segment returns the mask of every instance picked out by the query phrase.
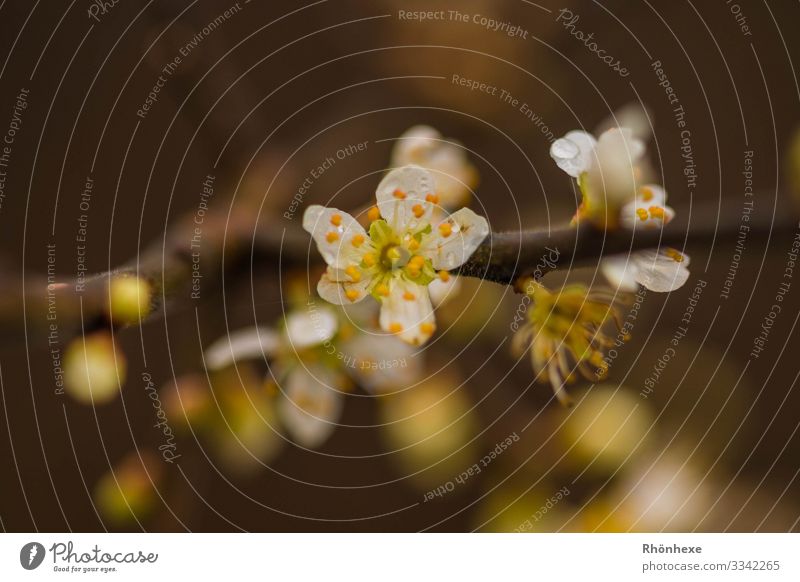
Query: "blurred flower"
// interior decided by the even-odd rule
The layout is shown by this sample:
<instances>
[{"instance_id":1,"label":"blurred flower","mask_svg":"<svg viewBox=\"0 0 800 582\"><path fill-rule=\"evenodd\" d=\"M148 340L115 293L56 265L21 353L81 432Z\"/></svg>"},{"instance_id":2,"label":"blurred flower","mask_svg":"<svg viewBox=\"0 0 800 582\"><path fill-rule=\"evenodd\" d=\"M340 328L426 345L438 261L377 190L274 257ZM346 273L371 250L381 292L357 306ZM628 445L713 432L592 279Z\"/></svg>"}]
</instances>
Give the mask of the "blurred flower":
<instances>
[{"instance_id":1,"label":"blurred flower","mask_svg":"<svg viewBox=\"0 0 800 582\"><path fill-rule=\"evenodd\" d=\"M688 531L698 526L716 498L712 489L711 483L691 460L689 451L675 448L656 455L648 455L625 471L622 479L609 495L609 500L614 503L618 515L627 516L627 530L642 531Z\"/></svg>"},{"instance_id":2,"label":"blurred flower","mask_svg":"<svg viewBox=\"0 0 800 582\"><path fill-rule=\"evenodd\" d=\"M416 165L431 171L435 177L435 193L439 198L439 205L446 210L453 210L469 205L472 191L478 184L478 171L470 164L463 146L455 140L446 139L434 128L422 124L411 128L401 135L393 148L391 160L392 167L399 167L409 165Z\"/></svg>"},{"instance_id":3,"label":"blurred flower","mask_svg":"<svg viewBox=\"0 0 800 582\"><path fill-rule=\"evenodd\" d=\"M653 420L649 410L636 395L623 387L609 386L595 386L586 392L565 420L563 433L567 446L571 447L575 458L579 461L590 465L592 471L611 473L642 449L652 425Z\"/></svg>"},{"instance_id":4,"label":"blurred flower","mask_svg":"<svg viewBox=\"0 0 800 582\"><path fill-rule=\"evenodd\" d=\"M95 487L93 498L101 514L117 525L123 525L141 518L151 512L157 500L157 487L162 471L158 462L152 454L145 452L134 452L128 454L119 464L101 477Z\"/></svg>"},{"instance_id":5,"label":"blurred flower","mask_svg":"<svg viewBox=\"0 0 800 582\"><path fill-rule=\"evenodd\" d=\"M205 355L207 366L212 369L220 369L236 361L254 358L266 358L272 361L271 369L275 380L280 384L285 382L284 399L278 406L281 420L292 437L304 447L313 448L319 446L328 438L341 414L341 391L347 390L347 379L339 370L335 360L327 362L327 351L324 347L337 333L340 324L333 310L324 307L311 310L290 312L286 317L282 331L256 327L240 330L220 339L207 348Z\"/></svg>"},{"instance_id":6,"label":"blurred flower","mask_svg":"<svg viewBox=\"0 0 800 582\"><path fill-rule=\"evenodd\" d=\"M310 301L306 309L292 311L286 316L282 331L256 327L240 330L213 343L206 351L206 362L210 369L221 369L237 361L255 358L269 360L273 378L267 382L274 392L281 391L281 399L277 407L280 420L292 437L304 447L314 448L323 444L333 432L342 413L344 392L349 391L351 378L372 392L381 393L410 385L420 372L420 358L411 358L413 348L393 336L356 332L349 324L342 324L332 308L317 307Z\"/></svg>"},{"instance_id":7,"label":"blurred flower","mask_svg":"<svg viewBox=\"0 0 800 582\"><path fill-rule=\"evenodd\" d=\"M490 232L487 221L464 207L433 228L431 224L431 216L438 199L434 191L434 179L428 171L417 166L407 166L392 171L382 180L376 192L377 206L370 210L370 224L369 235L351 215L337 209L312 206L305 211L303 226L313 236L328 267L317 287L320 296L331 303L339 305L361 301L369 293L381 303L380 325L383 330L395 334L408 343L419 345L427 341L435 331L435 318L427 286L438 277L445 279L450 276L447 271L464 263Z\"/></svg>"},{"instance_id":8,"label":"blurred flower","mask_svg":"<svg viewBox=\"0 0 800 582\"><path fill-rule=\"evenodd\" d=\"M112 336L107 331L93 333L73 340L67 348L64 357L64 375L66 391L79 401L88 404L101 404L109 401L119 394L121 385L125 380L127 364L124 354L116 349Z\"/></svg>"},{"instance_id":9,"label":"blurred flower","mask_svg":"<svg viewBox=\"0 0 800 582\"><path fill-rule=\"evenodd\" d=\"M508 533L550 532L557 530L565 519L564 508L569 506L566 500L568 489L561 489L554 495L548 496L549 491L547 482L543 482L527 490L520 485L498 486L491 492L479 506L476 517L475 527L483 532Z\"/></svg>"},{"instance_id":10,"label":"blurred flower","mask_svg":"<svg viewBox=\"0 0 800 582\"><path fill-rule=\"evenodd\" d=\"M606 375L608 366L604 358L604 350L615 342L602 331L607 322L612 319L619 330L621 326L619 313L614 305L620 301L617 296L606 292L590 291L583 285L569 285L556 292L552 292L533 279L528 279L524 285L525 293L532 301L526 314L528 321L519 328L512 341L512 349L519 358L529 350L536 378L540 382L549 382L559 400L567 406L570 402L565 390L565 384L574 380L577 371L590 380L602 379Z\"/></svg>"},{"instance_id":11,"label":"blurred flower","mask_svg":"<svg viewBox=\"0 0 800 582\"><path fill-rule=\"evenodd\" d=\"M453 479L480 459L474 438L478 431L478 423L471 403L464 393L460 380L447 372L441 372L426 379L410 389L387 396L379 400L383 434L391 454L397 458L397 464L412 481L422 487L433 487Z\"/></svg>"}]
</instances>

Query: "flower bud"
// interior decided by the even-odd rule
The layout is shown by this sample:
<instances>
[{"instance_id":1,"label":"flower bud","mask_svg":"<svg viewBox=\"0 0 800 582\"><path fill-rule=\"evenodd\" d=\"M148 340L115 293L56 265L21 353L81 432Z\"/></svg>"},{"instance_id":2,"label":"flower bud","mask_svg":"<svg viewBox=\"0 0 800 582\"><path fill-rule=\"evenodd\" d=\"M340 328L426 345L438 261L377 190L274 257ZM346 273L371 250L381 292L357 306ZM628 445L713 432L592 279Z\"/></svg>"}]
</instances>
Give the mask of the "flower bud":
<instances>
[{"instance_id":1,"label":"flower bud","mask_svg":"<svg viewBox=\"0 0 800 582\"><path fill-rule=\"evenodd\" d=\"M109 296L109 315L114 323L124 325L137 324L151 312L152 289L150 284L142 278L133 276L117 276L111 282Z\"/></svg>"},{"instance_id":2,"label":"flower bud","mask_svg":"<svg viewBox=\"0 0 800 582\"><path fill-rule=\"evenodd\" d=\"M101 404L109 401L117 395L126 374L126 360L123 354L116 349L111 335L105 331L74 339L67 349L64 357L65 389L76 399L87 404Z\"/></svg>"}]
</instances>

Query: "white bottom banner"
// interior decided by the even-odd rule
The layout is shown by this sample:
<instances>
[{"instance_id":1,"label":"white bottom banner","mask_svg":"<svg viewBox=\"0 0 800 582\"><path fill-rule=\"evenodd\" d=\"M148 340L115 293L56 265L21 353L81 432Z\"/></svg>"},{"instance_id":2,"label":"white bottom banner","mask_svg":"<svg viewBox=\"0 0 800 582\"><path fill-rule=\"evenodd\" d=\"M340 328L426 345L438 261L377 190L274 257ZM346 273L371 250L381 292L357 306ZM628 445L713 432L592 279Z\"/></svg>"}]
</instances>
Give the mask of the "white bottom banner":
<instances>
[{"instance_id":1,"label":"white bottom banner","mask_svg":"<svg viewBox=\"0 0 800 582\"><path fill-rule=\"evenodd\" d=\"M202 580L224 577L228 580L250 579L254 574L261 579L346 581L375 580L399 581L440 579L471 580L577 580L579 576L591 580L800 580L800 537L793 534L336 534L4 534L0 536L0 580L98 579L117 580L167 579L171 576L192 575Z\"/></svg>"}]
</instances>

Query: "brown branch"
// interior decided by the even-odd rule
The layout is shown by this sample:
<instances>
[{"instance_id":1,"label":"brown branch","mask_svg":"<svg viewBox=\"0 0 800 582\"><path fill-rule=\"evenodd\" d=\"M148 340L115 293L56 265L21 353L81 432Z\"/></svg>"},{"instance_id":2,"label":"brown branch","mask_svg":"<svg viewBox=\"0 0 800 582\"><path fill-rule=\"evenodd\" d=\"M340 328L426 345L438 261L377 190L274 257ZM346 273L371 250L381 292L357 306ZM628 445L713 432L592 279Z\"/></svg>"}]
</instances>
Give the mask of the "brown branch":
<instances>
[{"instance_id":1,"label":"brown branch","mask_svg":"<svg viewBox=\"0 0 800 582\"><path fill-rule=\"evenodd\" d=\"M6 277L0 281L0 321L6 331L5 341L17 342L24 325L30 331L49 331L51 322L57 323L61 341L65 342L81 331L113 326L108 316L108 285L112 278L121 274L138 276L148 281L154 291L150 317L162 316L166 301L191 303L193 255L191 240L195 225L187 219L169 230L164 238L157 239L134 260L112 272L99 274L87 279L81 291L76 280L60 281L52 287L44 277L28 278L24 283L25 311L20 304L24 282ZM714 220L715 213L693 212L702 218L700 227L675 222L662 230L642 230L635 233L623 230L607 232L588 225L526 232L492 233L461 268L458 274L511 285L521 276L594 263L605 256L658 247L690 248L698 243L709 246L714 239L718 244L735 240L741 224L741 215L735 207L733 212ZM205 294L226 277L235 278L238 273L260 265L295 267L321 266L321 259L308 235L295 223L282 228L270 220L257 223L253 212L233 214L211 212L205 218L200 256ZM796 212L784 210L763 218L752 216L749 223L748 244L782 233L794 232L798 229ZM56 320L47 319L50 312L56 313Z\"/></svg>"}]
</instances>

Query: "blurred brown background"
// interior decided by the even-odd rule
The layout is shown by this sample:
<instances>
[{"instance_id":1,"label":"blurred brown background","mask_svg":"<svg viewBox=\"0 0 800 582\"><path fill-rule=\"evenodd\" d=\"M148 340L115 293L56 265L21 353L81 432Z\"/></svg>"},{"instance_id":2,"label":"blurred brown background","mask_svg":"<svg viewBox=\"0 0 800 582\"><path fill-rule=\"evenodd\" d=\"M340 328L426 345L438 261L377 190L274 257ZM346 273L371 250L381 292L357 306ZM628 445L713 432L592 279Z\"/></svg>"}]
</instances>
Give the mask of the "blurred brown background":
<instances>
[{"instance_id":1,"label":"blurred brown background","mask_svg":"<svg viewBox=\"0 0 800 582\"><path fill-rule=\"evenodd\" d=\"M800 12L796 2L740 3L750 35L725 2L569 2L568 9L581 18L574 24L627 66L630 76L620 77L556 20L563 4L517 0L445 2L398 1L246 2L184 57L144 119L136 115L165 65L233 2L122 2L90 18L91 2L74 3L9 1L0 9L1 53L0 130L10 118L20 89L30 89L29 104L15 141L0 214L4 273L31 275L47 272L47 244L55 244L58 275L75 276L78 217L88 213L87 266L90 273L108 270L162 239L165 230L197 207L202 180L216 175L215 207L252 206L262 226L284 228L283 211L309 172L342 147L367 141L367 150L335 164L313 186L303 202L354 208L369 202L396 137L412 125L426 123L467 145L482 177L474 205L496 230L542 227L569 221L576 204L569 182L547 155L551 139L579 126L591 131L618 107L641 99L656 125L649 153L682 220L690 228L713 227L719 217L742 208L744 150L754 151L755 213L765 219L793 211L790 144L800 118L796 70L800 42L792 29ZM379 531L517 529L564 486L571 492L531 529L798 530L798 470L797 320L800 290L794 282L759 359L748 356L781 281L793 233L749 239L728 300L719 297L735 249L735 237L690 249L692 277L684 288L667 296L647 295L633 338L612 366L610 384L627 387L610 400L622 410L596 403L589 443L571 438L559 426L569 413L550 401L550 387L533 384L528 362L515 363L503 345L518 300L509 289L473 282L452 310L459 321L426 356L435 390L456 391L443 406L458 420L452 442L439 451L402 452L380 426L385 412L377 399L348 397L342 424L318 453L286 446L258 470L234 471L220 465L210 439L185 431L180 437L181 462L156 469L158 495L133 519L112 519L93 505L96 484L134 450L158 454L150 400L143 391L141 372L147 370L158 385L202 369L201 348L230 330L258 323L270 326L281 314L278 265L256 265L251 276L228 278L208 272L203 302L181 298L168 304L167 315L116 335L128 358L128 379L121 398L95 409L54 393L52 365L40 332L6 334L3 344L0 452L0 517L4 530L138 530ZM639 392L674 334L698 278L708 282L687 334L649 399ZM686 114L698 179L693 191L685 186L681 131L651 65L660 60ZM515 431L522 438L480 474L441 498L422 504L424 492L456 476ZM525 103L552 132L551 138L517 108L495 96L455 85L453 75L484 82ZM405 21L398 11L459 10L469 21ZM526 38L488 29L472 20L475 14L520 26ZM632 406L645 429L613 436ZM601 460L590 464L596 442L615 442L625 454L602 451ZM88 175L95 182L89 212L79 206ZM569 280L592 280L594 269L568 273ZM460 320L457 311L473 298L477 301ZM568 276L558 272L547 279L555 285ZM627 462L626 448L641 445Z\"/></svg>"}]
</instances>

